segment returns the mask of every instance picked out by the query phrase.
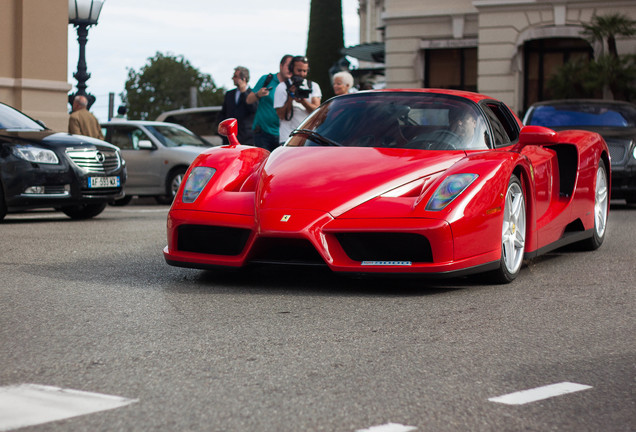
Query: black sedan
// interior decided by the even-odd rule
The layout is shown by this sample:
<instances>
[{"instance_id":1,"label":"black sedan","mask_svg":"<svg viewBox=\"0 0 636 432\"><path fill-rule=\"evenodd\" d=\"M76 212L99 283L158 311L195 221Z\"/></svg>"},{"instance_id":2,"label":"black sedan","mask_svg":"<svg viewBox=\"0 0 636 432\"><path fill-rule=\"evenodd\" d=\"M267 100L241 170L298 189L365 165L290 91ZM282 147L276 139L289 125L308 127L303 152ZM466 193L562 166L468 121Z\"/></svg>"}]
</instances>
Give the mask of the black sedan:
<instances>
[{"instance_id":1,"label":"black sedan","mask_svg":"<svg viewBox=\"0 0 636 432\"><path fill-rule=\"evenodd\" d=\"M530 107L524 118L524 125L535 125L548 127L555 130L580 129L598 132L604 139L609 147L611 159L611 195L613 199L625 199L628 204L636 204L636 105L631 103L618 101L573 99L569 100L555 100L536 103Z\"/></svg>"},{"instance_id":2,"label":"black sedan","mask_svg":"<svg viewBox=\"0 0 636 432\"><path fill-rule=\"evenodd\" d=\"M0 103L0 221L8 213L43 208L53 208L64 213L74 219L85 219L94 217L103 211L108 202L122 196L126 175L125 165L118 149L114 146L103 141L83 136L55 132L10 106Z\"/></svg>"}]
</instances>

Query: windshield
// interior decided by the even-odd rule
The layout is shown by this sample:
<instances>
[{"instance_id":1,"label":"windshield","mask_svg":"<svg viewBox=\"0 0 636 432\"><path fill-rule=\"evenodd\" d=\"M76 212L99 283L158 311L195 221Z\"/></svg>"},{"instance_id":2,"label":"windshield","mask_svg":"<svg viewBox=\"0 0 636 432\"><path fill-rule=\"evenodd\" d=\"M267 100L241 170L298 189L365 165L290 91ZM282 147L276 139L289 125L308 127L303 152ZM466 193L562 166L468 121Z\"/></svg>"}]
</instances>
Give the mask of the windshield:
<instances>
[{"instance_id":1,"label":"windshield","mask_svg":"<svg viewBox=\"0 0 636 432\"><path fill-rule=\"evenodd\" d=\"M14 109L4 104L0 104L0 129L5 130L18 130L41 131L47 129L29 117Z\"/></svg>"},{"instance_id":2,"label":"windshield","mask_svg":"<svg viewBox=\"0 0 636 432\"><path fill-rule=\"evenodd\" d=\"M204 147L210 147L210 144L186 129L174 126L147 126L148 131L160 141L165 147L176 147L186 145Z\"/></svg>"},{"instance_id":3,"label":"windshield","mask_svg":"<svg viewBox=\"0 0 636 432\"><path fill-rule=\"evenodd\" d=\"M475 104L465 99L448 95L398 92L354 93L343 97L333 98L313 113L292 133L292 137L287 141L286 146L322 146L377 147L434 150L483 149L488 148L489 137L483 115Z\"/></svg>"},{"instance_id":4,"label":"windshield","mask_svg":"<svg viewBox=\"0 0 636 432\"><path fill-rule=\"evenodd\" d=\"M636 107L632 107L628 105L617 105L611 104L578 102L576 103L566 103L555 105L540 105L535 107L532 112L526 123L528 125L536 125L548 127L570 127L574 126L601 127L636 127Z\"/></svg>"}]
</instances>

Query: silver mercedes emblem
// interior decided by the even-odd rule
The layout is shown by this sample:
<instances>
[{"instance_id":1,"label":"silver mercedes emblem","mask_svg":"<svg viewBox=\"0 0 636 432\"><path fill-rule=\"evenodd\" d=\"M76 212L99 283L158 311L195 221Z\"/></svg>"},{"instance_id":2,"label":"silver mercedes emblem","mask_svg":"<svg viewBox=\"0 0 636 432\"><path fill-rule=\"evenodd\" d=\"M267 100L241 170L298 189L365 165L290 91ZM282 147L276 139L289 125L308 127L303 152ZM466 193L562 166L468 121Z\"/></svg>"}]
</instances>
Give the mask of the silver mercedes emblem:
<instances>
[{"instance_id":1,"label":"silver mercedes emblem","mask_svg":"<svg viewBox=\"0 0 636 432\"><path fill-rule=\"evenodd\" d=\"M100 163L104 163L105 159L106 159L103 153L97 151L95 155L96 160Z\"/></svg>"}]
</instances>

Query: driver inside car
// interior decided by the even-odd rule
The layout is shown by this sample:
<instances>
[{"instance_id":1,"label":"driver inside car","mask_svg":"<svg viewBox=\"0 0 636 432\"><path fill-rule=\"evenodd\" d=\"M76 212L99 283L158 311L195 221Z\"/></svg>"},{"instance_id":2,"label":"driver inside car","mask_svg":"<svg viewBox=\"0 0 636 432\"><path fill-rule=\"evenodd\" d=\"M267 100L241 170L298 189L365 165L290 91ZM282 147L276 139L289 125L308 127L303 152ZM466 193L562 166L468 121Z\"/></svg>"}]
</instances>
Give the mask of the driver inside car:
<instances>
[{"instance_id":1,"label":"driver inside car","mask_svg":"<svg viewBox=\"0 0 636 432\"><path fill-rule=\"evenodd\" d=\"M429 139L438 143L434 145L430 149L463 149L472 147L473 139L477 123L475 113L468 109L461 107L454 107L448 110L448 128L439 130L433 133Z\"/></svg>"}]
</instances>

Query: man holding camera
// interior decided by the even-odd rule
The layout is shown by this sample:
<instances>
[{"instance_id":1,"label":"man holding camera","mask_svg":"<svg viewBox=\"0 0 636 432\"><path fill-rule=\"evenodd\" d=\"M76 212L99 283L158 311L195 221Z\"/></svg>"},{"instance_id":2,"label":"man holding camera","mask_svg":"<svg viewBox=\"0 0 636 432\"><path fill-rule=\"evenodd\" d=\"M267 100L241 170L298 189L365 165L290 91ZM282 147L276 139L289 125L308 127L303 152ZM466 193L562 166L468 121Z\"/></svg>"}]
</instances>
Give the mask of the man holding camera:
<instances>
[{"instance_id":1,"label":"man holding camera","mask_svg":"<svg viewBox=\"0 0 636 432\"><path fill-rule=\"evenodd\" d=\"M322 94L318 84L306 79L309 69L308 61L306 57L302 56L297 56L292 58L289 64L289 69L292 74L292 77L281 83L276 88L274 98L274 106L280 120L279 136L282 144L286 141L292 131L297 128L304 119L313 111L320 106Z\"/></svg>"},{"instance_id":2,"label":"man holding camera","mask_svg":"<svg viewBox=\"0 0 636 432\"><path fill-rule=\"evenodd\" d=\"M258 102L255 116L253 121L254 141L256 146L272 151L279 145L279 119L276 111L273 106L274 98L274 89L278 84L291 76L288 65L294 56L287 54L282 57L279 66L279 72L275 74L271 73L262 76L253 88L253 92L248 94L246 100L248 104Z\"/></svg>"}]
</instances>

